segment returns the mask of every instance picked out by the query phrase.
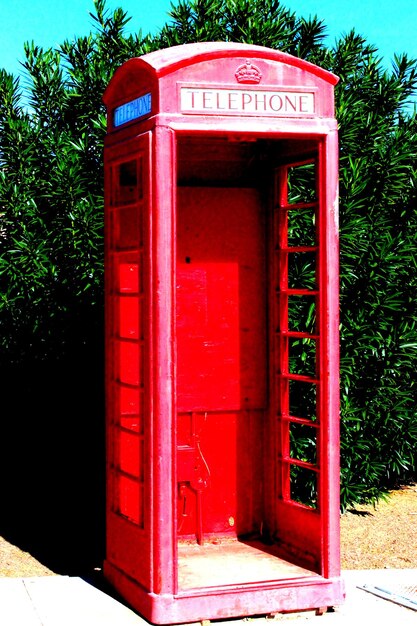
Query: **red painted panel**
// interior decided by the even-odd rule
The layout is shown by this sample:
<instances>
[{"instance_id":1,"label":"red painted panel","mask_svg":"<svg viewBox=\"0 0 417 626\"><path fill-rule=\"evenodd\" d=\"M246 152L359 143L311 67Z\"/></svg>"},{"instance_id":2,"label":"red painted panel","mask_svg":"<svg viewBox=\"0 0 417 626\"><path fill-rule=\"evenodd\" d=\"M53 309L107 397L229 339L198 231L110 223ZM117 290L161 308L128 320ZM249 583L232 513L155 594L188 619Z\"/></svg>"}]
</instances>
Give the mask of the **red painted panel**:
<instances>
[{"instance_id":1,"label":"red painted panel","mask_svg":"<svg viewBox=\"0 0 417 626\"><path fill-rule=\"evenodd\" d=\"M120 411L122 415L133 415L137 414L142 413L140 393L138 388L123 387L123 385L120 389Z\"/></svg>"},{"instance_id":2,"label":"red painted panel","mask_svg":"<svg viewBox=\"0 0 417 626\"><path fill-rule=\"evenodd\" d=\"M131 343L127 341L119 341L119 352L120 366L119 364L120 372L120 381L132 385L139 385L142 379L141 349L137 343Z\"/></svg>"},{"instance_id":3,"label":"red painted panel","mask_svg":"<svg viewBox=\"0 0 417 626\"><path fill-rule=\"evenodd\" d=\"M137 293L139 292L140 282L139 267L138 263L130 262L123 262L123 260L119 260L118 273L118 285L120 292Z\"/></svg>"},{"instance_id":4,"label":"red painted panel","mask_svg":"<svg viewBox=\"0 0 417 626\"><path fill-rule=\"evenodd\" d=\"M179 263L177 271L177 321L178 361L178 405L180 411L222 409L231 410L239 408L241 391L240 386L239 303L239 269L237 263L200 263L194 260L189 269L185 263Z\"/></svg>"},{"instance_id":5,"label":"red painted panel","mask_svg":"<svg viewBox=\"0 0 417 626\"><path fill-rule=\"evenodd\" d=\"M151 571L149 557L148 538L146 533L143 529L144 524L143 515L143 500L142 485L134 482L122 479L121 484L122 490L126 489L126 507L123 511L124 516L114 512L109 512L107 525L111 540L108 544L107 559L117 567L119 571L122 571L139 583L140 588L151 589Z\"/></svg>"},{"instance_id":6,"label":"red painted panel","mask_svg":"<svg viewBox=\"0 0 417 626\"><path fill-rule=\"evenodd\" d=\"M120 416L120 426L128 430L131 430L142 435L143 431L143 418L140 416L134 416L130 417Z\"/></svg>"},{"instance_id":7,"label":"red painted panel","mask_svg":"<svg viewBox=\"0 0 417 626\"><path fill-rule=\"evenodd\" d=\"M193 188L187 187L178 189L177 262L177 332L178 366L177 402L179 411L234 411L243 408L264 408L266 403L266 389L265 232L263 212L258 191L253 189Z\"/></svg>"},{"instance_id":8,"label":"red painted panel","mask_svg":"<svg viewBox=\"0 0 417 626\"><path fill-rule=\"evenodd\" d=\"M200 516L203 539L213 539L213 536L234 536L259 531L261 520L261 493L262 475L264 411L243 411L243 412L182 414L178 415L178 534L183 537L195 538Z\"/></svg>"},{"instance_id":9,"label":"red painted panel","mask_svg":"<svg viewBox=\"0 0 417 626\"><path fill-rule=\"evenodd\" d=\"M141 310L141 304L139 298L131 297L121 297L119 300L119 332L121 337L131 339L143 339L142 322L143 317Z\"/></svg>"},{"instance_id":10,"label":"red painted panel","mask_svg":"<svg viewBox=\"0 0 417 626\"><path fill-rule=\"evenodd\" d=\"M178 397L178 507L179 535L187 536L233 535L252 532L260 522L260 502L259 489L262 458L262 425L267 394L266 373L266 336L265 235L264 212L256 189L182 188L178 192L177 260L177 303Z\"/></svg>"},{"instance_id":11,"label":"red painted panel","mask_svg":"<svg viewBox=\"0 0 417 626\"><path fill-rule=\"evenodd\" d=\"M141 485L134 479L123 475L119 475L118 478L119 502L119 508L118 512L139 526L143 526L143 504L141 490Z\"/></svg>"},{"instance_id":12,"label":"red painted panel","mask_svg":"<svg viewBox=\"0 0 417 626\"><path fill-rule=\"evenodd\" d=\"M142 244L140 233L141 231L141 211L136 205L128 208L119 209L117 217L118 217L117 231L114 233L115 239L115 247L120 249L127 248L135 248Z\"/></svg>"},{"instance_id":13,"label":"red painted panel","mask_svg":"<svg viewBox=\"0 0 417 626\"><path fill-rule=\"evenodd\" d=\"M143 403L144 399L142 390L134 387L128 387L121 385L119 391L120 421L120 426L127 429L143 434L143 420L144 416Z\"/></svg>"},{"instance_id":14,"label":"red painted panel","mask_svg":"<svg viewBox=\"0 0 417 626\"><path fill-rule=\"evenodd\" d=\"M133 476L141 480L143 479L143 443L142 438L133 432L127 432L123 430L120 430L119 437L119 469L124 472Z\"/></svg>"}]
</instances>

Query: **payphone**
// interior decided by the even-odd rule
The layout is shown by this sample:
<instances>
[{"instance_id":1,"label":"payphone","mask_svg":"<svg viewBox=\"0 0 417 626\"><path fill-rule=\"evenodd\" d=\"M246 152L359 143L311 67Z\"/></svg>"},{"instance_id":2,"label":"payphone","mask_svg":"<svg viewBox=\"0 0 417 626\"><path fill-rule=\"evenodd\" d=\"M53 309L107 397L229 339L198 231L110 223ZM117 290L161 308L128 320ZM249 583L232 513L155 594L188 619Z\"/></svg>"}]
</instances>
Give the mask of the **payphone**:
<instances>
[{"instance_id":1,"label":"payphone","mask_svg":"<svg viewBox=\"0 0 417 626\"><path fill-rule=\"evenodd\" d=\"M265 47L230 43L203 43L177 46L129 60L117 70L104 95L109 118L105 149L107 464L107 543L105 575L124 598L149 621L162 624L323 608L342 603L344 594L340 571L339 512L337 150L337 125L334 116L334 75L300 59Z\"/></svg>"}]
</instances>

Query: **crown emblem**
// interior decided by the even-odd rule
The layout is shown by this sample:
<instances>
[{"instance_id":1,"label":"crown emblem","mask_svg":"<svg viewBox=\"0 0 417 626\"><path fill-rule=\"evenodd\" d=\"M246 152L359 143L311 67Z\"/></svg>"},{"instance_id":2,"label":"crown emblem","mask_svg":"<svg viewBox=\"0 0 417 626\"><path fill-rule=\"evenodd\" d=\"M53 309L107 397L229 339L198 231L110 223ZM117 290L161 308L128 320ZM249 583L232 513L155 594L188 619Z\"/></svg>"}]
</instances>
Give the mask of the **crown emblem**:
<instances>
[{"instance_id":1,"label":"crown emblem","mask_svg":"<svg viewBox=\"0 0 417 626\"><path fill-rule=\"evenodd\" d=\"M258 67L254 65L247 59L246 63L238 67L235 73L236 80L240 83L249 84L257 84L261 81L262 75Z\"/></svg>"}]
</instances>

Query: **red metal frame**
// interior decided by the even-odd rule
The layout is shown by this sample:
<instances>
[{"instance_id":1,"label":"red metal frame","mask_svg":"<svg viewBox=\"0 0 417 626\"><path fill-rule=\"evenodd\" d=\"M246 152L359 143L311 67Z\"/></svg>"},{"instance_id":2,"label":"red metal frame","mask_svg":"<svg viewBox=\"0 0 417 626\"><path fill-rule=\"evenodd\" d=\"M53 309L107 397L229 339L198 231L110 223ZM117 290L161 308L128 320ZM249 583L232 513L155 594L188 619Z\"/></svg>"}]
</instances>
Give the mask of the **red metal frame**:
<instances>
[{"instance_id":1,"label":"red metal frame","mask_svg":"<svg viewBox=\"0 0 417 626\"><path fill-rule=\"evenodd\" d=\"M146 619L156 623L172 623L332 606L343 601L344 594L340 571L339 516L337 153L337 128L333 110L333 89L336 77L304 61L265 48L240 44L193 44L165 50L126 62L116 73L104 96L109 119L105 150L106 270L106 364L108 484L106 577ZM289 202L288 176L309 162L314 170L314 200ZM316 324L313 332L289 327L288 302L315 302ZM292 414L289 388L294 383L317 391L315 416ZM288 218L311 210L315 242L288 241ZM316 284L291 286L291 254L315 260ZM290 371L291 351L304 341L315 347L315 371ZM315 503L294 494L295 470L317 478ZM297 457L290 443L290 432L308 432L312 458ZM260 198L251 188L269 170L269 201L259 214ZM264 337L269 355L269 376L263 369L266 357L258 348ZM239 563L226 578L221 559L228 554L227 564ZM269 285L264 297L255 289L264 280ZM263 306L268 324L258 321ZM253 160L259 167L253 175L249 167ZM245 561L255 573L245 574ZM193 565L202 557L203 568ZM268 234L263 244L262 227Z\"/></svg>"}]
</instances>

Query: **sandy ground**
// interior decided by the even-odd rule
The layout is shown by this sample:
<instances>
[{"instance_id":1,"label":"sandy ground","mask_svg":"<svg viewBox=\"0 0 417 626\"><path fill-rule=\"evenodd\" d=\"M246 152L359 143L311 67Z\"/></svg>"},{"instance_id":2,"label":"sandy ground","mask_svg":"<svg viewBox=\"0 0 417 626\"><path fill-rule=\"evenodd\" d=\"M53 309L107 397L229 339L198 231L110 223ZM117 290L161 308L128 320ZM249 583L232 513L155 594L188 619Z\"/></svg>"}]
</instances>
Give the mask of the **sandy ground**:
<instances>
[{"instance_id":1,"label":"sandy ground","mask_svg":"<svg viewBox=\"0 0 417 626\"><path fill-rule=\"evenodd\" d=\"M382 501L375 507L368 505L349 510L341 516L341 568L347 570L364 569L378 569L391 568L396 569L417 568L417 485L410 485L391 492L387 502ZM29 553L10 543L0 535L0 577L27 577L55 575L48 567L38 561Z\"/></svg>"},{"instance_id":2,"label":"sandy ground","mask_svg":"<svg viewBox=\"0 0 417 626\"><path fill-rule=\"evenodd\" d=\"M391 568L396 569L417 568L417 485L410 485L391 492L388 501L381 501L376 507L370 506L361 506L348 511L341 516L341 547L342 569L378 569Z\"/></svg>"}]
</instances>

